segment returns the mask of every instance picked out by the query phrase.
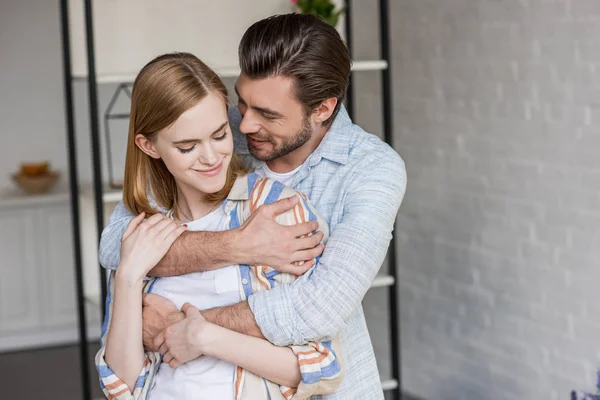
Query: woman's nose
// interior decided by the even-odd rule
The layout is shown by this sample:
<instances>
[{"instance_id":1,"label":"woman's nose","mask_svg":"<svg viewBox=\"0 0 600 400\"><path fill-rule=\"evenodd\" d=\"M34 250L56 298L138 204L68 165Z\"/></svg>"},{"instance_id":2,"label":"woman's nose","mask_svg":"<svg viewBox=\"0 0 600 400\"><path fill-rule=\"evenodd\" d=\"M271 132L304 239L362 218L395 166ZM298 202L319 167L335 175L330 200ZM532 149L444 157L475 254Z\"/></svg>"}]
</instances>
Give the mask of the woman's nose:
<instances>
[{"instance_id":1,"label":"woman's nose","mask_svg":"<svg viewBox=\"0 0 600 400\"><path fill-rule=\"evenodd\" d=\"M204 148L199 157L199 161L203 164L211 166L215 164L217 161L216 153L210 144L207 144Z\"/></svg>"}]
</instances>

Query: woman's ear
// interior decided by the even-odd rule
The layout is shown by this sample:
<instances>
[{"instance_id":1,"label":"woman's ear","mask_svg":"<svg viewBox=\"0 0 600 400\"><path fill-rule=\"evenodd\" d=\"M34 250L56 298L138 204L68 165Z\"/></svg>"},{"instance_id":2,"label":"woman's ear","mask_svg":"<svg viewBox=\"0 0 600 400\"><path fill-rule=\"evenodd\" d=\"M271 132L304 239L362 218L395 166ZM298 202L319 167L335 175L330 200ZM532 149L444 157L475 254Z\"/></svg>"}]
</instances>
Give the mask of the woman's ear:
<instances>
[{"instance_id":1,"label":"woman's ear","mask_svg":"<svg viewBox=\"0 0 600 400\"><path fill-rule=\"evenodd\" d=\"M322 124L322 123L330 118L334 111L338 101L334 96L323 101L313 112L312 118L314 122L318 124Z\"/></svg>"},{"instance_id":2,"label":"woman's ear","mask_svg":"<svg viewBox=\"0 0 600 400\"><path fill-rule=\"evenodd\" d=\"M160 159L160 155L156 151L154 143L148 139L142 134L137 134L135 137L135 143L139 149L151 157L155 159Z\"/></svg>"}]
</instances>

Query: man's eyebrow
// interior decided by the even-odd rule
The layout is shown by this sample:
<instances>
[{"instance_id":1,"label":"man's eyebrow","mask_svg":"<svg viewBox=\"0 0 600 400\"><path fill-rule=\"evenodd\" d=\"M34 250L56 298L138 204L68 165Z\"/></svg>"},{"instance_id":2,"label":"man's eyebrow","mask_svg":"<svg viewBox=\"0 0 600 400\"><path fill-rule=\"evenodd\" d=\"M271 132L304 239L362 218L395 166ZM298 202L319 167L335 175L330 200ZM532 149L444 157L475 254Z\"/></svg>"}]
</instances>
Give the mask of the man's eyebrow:
<instances>
[{"instance_id":1,"label":"man's eyebrow","mask_svg":"<svg viewBox=\"0 0 600 400\"><path fill-rule=\"evenodd\" d=\"M181 140L172 142L174 144L185 144L198 142L198 140L196 139L185 139ZM228 121L226 121L221 125L214 131L210 134L212 135L219 132L220 131L228 124Z\"/></svg>"},{"instance_id":2,"label":"man's eyebrow","mask_svg":"<svg viewBox=\"0 0 600 400\"><path fill-rule=\"evenodd\" d=\"M259 111L263 113L268 114L276 118L283 118L283 115L276 111L265 107L251 106L251 108ZM244 100L240 95L238 91L237 86L234 86L234 90L237 96L238 96L238 100L245 105L247 104Z\"/></svg>"}]
</instances>

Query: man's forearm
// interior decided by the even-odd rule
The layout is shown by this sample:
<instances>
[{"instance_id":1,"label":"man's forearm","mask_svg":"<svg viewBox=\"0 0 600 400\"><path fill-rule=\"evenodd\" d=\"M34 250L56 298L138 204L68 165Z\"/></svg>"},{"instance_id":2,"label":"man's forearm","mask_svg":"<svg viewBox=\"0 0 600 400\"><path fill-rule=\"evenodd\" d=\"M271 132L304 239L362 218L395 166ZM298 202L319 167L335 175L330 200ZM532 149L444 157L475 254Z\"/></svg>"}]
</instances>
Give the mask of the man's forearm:
<instances>
[{"instance_id":1,"label":"man's forearm","mask_svg":"<svg viewBox=\"0 0 600 400\"><path fill-rule=\"evenodd\" d=\"M228 329L244 334L264 339L264 335L257 324L253 314L249 306L247 301L244 301L230 306L220 307L210 309L201 311L201 313L207 321Z\"/></svg>"},{"instance_id":2,"label":"man's forearm","mask_svg":"<svg viewBox=\"0 0 600 400\"><path fill-rule=\"evenodd\" d=\"M237 240L236 236L238 233L234 230L226 230L228 231L210 232L199 231L197 232L186 232L179 237L173 244L165 256L148 274L150 276L160 277L181 275L189 273L213 270L236 263L234 256L234 244Z\"/></svg>"}]
</instances>

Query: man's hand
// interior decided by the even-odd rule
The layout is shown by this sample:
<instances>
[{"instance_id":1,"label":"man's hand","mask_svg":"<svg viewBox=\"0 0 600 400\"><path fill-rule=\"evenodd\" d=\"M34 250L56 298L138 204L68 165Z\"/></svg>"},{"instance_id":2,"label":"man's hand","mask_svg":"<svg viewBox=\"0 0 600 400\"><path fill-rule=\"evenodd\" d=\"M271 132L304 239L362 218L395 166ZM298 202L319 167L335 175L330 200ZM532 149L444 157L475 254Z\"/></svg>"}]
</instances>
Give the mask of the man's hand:
<instances>
[{"instance_id":1,"label":"man's hand","mask_svg":"<svg viewBox=\"0 0 600 400\"><path fill-rule=\"evenodd\" d=\"M182 306L182 310L185 314L185 319L177 323L170 326L158 335L154 341L155 346L158 346L160 353L164 356L162 361L168 363L173 369L184 363L197 358L204 353L202 345L206 340L205 333L207 327L211 324L206 321L197 308L188 303L186 303Z\"/></svg>"},{"instance_id":2,"label":"man's hand","mask_svg":"<svg viewBox=\"0 0 600 400\"><path fill-rule=\"evenodd\" d=\"M152 351L159 351L159 347L154 346L154 339L167 328L173 324L182 321L185 317L184 313L177 310L176 306L169 300L161 296L152 293L143 295L143 310L142 314L143 324L143 343L146 349Z\"/></svg>"},{"instance_id":3,"label":"man's hand","mask_svg":"<svg viewBox=\"0 0 600 400\"><path fill-rule=\"evenodd\" d=\"M276 217L281 214L294 208L299 200L296 195L289 198L283 199L271 204L260 206L245 222L240 231L243 237L239 242L249 263L253 265L267 265L283 273L288 273L296 275L302 275L314 265L314 259L323 252L324 246L320 243L323 238L323 232L311 233L318 229L318 222L312 221L290 226L283 226L276 222Z\"/></svg>"}]
</instances>

